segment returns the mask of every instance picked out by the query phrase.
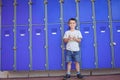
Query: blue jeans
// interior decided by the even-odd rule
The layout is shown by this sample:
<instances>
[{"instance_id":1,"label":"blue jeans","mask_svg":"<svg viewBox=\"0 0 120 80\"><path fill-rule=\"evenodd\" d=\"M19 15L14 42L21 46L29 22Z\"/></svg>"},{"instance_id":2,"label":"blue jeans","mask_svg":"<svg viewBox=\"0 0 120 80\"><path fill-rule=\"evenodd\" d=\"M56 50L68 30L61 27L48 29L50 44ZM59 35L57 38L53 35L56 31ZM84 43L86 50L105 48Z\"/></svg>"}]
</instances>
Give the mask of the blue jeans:
<instances>
[{"instance_id":1,"label":"blue jeans","mask_svg":"<svg viewBox=\"0 0 120 80\"><path fill-rule=\"evenodd\" d=\"M72 61L76 62L80 62L80 58L79 51L71 51L67 50L66 53L66 62L72 62Z\"/></svg>"}]
</instances>

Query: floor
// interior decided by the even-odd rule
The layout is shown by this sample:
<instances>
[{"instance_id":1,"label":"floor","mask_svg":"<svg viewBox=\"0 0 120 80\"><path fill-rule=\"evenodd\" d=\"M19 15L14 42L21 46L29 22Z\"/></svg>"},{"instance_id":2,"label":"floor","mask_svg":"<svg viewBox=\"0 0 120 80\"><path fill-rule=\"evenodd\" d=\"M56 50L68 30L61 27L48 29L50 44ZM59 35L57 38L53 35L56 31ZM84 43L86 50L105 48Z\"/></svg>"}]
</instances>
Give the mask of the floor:
<instances>
[{"instance_id":1,"label":"floor","mask_svg":"<svg viewBox=\"0 0 120 80\"><path fill-rule=\"evenodd\" d=\"M120 75L104 75L100 76L86 76L82 79L80 80L120 80ZM1 80L62 80L64 78L62 77L40 77L36 78L18 78L14 79L16 78L6 79L0 79ZM75 77L71 77L71 79L69 80L79 80Z\"/></svg>"}]
</instances>

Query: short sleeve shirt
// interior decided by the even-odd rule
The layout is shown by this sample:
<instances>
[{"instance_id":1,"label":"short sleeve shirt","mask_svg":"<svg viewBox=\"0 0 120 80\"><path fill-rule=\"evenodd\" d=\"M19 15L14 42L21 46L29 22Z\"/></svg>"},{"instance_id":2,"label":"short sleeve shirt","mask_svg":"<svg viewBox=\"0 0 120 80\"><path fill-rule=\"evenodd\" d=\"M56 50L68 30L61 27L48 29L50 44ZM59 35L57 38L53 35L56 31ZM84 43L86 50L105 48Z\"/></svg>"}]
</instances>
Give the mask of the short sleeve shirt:
<instances>
[{"instance_id":1,"label":"short sleeve shirt","mask_svg":"<svg viewBox=\"0 0 120 80\"><path fill-rule=\"evenodd\" d=\"M78 30L73 31L67 30L69 31L66 31L63 37L63 39L71 37L80 38L82 38L82 35L80 31ZM79 51L81 49L79 47L79 43L75 41L69 41L66 45L66 50L75 51Z\"/></svg>"}]
</instances>

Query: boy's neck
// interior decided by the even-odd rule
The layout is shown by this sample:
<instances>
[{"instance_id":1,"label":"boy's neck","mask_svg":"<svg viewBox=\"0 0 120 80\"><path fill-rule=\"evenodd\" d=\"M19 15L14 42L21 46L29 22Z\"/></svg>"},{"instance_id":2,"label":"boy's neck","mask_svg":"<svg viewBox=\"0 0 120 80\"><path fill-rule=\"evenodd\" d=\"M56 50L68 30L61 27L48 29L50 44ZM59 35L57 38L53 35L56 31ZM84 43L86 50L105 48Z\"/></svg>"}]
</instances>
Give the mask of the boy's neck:
<instances>
[{"instance_id":1,"label":"boy's neck","mask_svg":"<svg viewBox=\"0 0 120 80\"><path fill-rule=\"evenodd\" d=\"M75 31L75 29L70 29L70 31Z\"/></svg>"}]
</instances>

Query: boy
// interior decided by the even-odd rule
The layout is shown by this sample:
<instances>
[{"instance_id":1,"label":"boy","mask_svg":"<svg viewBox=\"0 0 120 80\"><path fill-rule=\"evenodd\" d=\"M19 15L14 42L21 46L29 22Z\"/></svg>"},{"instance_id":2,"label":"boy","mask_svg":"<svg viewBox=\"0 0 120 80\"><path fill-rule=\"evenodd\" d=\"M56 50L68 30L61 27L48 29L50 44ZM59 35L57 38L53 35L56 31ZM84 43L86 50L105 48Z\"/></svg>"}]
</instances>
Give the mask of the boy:
<instances>
[{"instance_id":1,"label":"boy","mask_svg":"<svg viewBox=\"0 0 120 80\"><path fill-rule=\"evenodd\" d=\"M75 63L77 74L77 78L81 79L82 78L84 77L80 74L80 64L79 66L80 59L79 50L80 52L79 43L81 40L82 36L80 31L75 29L75 28L77 24L77 22L75 18L71 18L70 20L69 18L68 25L70 29L71 30L66 31L64 35L63 40L66 44L66 56L67 68L67 72L65 77L63 78L66 79L70 78L71 64L73 60Z\"/></svg>"}]
</instances>

